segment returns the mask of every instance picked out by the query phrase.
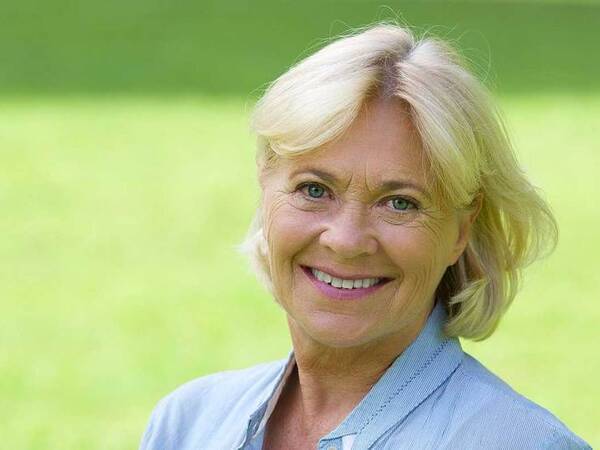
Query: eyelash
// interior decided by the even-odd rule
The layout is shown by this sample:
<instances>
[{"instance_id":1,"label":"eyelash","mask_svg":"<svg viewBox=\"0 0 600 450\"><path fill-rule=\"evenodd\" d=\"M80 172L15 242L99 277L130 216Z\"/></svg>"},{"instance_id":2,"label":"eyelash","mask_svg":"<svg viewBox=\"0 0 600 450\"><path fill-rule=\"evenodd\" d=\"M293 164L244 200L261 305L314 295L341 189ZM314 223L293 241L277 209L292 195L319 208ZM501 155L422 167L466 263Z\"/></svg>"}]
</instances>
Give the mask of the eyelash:
<instances>
[{"instance_id":1,"label":"eyelash","mask_svg":"<svg viewBox=\"0 0 600 450\"><path fill-rule=\"evenodd\" d=\"M408 203L409 207L405 210L401 210L395 209L390 207L394 212L403 213L414 210L419 210L420 206L418 202L414 199L410 197L396 195L396 196L387 197L381 201L381 205L382 204L386 205L396 199L402 200ZM331 193L329 189L325 186L320 183L314 182L306 182L301 184L296 187L296 192L300 192L307 200L312 201L319 201L324 197L312 197L305 191L308 187L313 186L318 186L324 190L324 195L331 197Z\"/></svg>"},{"instance_id":2,"label":"eyelash","mask_svg":"<svg viewBox=\"0 0 600 450\"><path fill-rule=\"evenodd\" d=\"M394 196L388 198L384 200L384 203L387 204L393 201L393 200L398 199L404 201L409 205L407 209L406 210L402 210L391 208L393 211L398 212L402 212L406 213L406 212L419 209L419 207L418 203L414 200L410 198L403 196Z\"/></svg>"},{"instance_id":3,"label":"eyelash","mask_svg":"<svg viewBox=\"0 0 600 450\"><path fill-rule=\"evenodd\" d=\"M312 186L317 186L323 189L325 194L323 195L327 194L331 195L329 189L323 185L319 183L313 182L307 182L301 184L297 186L296 191L297 191L303 194L308 200L313 201L317 201L321 199L320 197L313 197L309 196L307 192L305 192L306 189Z\"/></svg>"}]
</instances>

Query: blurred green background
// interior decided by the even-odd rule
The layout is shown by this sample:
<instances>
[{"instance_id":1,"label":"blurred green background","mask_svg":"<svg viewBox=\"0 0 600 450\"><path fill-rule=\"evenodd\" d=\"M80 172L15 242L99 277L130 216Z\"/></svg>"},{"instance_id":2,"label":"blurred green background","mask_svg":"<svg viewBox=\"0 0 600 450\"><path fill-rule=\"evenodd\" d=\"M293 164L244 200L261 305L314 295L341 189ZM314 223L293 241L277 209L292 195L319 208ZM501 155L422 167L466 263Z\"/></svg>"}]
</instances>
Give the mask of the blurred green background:
<instances>
[{"instance_id":1,"label":"blurred green background","mask_svg":"<svg viewBox=\"0 0 600 450\"><path fill-rule=\"evenodd\" d=\"M254 279L233 247L242 240L259 195L254 177L253 142L247 123L249 111L265 84L332 36L377 20L398 17L421 30L450 39L460 47L499 98L523 164L552 204L561 228L561 241L555 254L528 270L525 287L496 334L486 342L464 346L519 391L549 409L593 446L600 446L599 331L600 313L600 210L598 206L600 158L600 1L471 2L334 0L279 1L117 1L26 0L0 3L0 436L6 449L136 449L153 404L181 383L203 374L284 357L290 346L283 314Z\"/></svg>"}]
</instances>

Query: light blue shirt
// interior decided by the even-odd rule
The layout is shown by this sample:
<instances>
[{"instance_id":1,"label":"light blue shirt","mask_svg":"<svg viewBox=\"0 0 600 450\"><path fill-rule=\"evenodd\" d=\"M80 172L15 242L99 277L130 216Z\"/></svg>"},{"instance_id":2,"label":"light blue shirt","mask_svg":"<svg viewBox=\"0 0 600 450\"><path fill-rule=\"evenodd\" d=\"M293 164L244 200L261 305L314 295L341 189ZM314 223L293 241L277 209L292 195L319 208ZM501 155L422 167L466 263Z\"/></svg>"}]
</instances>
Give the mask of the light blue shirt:
<instances>
[{"instance_id":1,"label":"light blue shirt","mask_svg":"<svg viewBox=\"0 0 600 450\"><path fill-rule=\"evenodd\" d=\"M587 449L592 448L573 433L551 413L520 395L462 350L458 340L444 336L442 329L447 314L438 303L416 340L399 356L364 398L337 428L321 438L318 444L318 450L408 449L415 450L436 450ZM140 446L140 450L261 450L266 424L287 377L294 367L295 361L293 353L286 359L241 370L224 372L199 378L182 386L160 401L154 410Z\"/></svg>"}]
</instances>

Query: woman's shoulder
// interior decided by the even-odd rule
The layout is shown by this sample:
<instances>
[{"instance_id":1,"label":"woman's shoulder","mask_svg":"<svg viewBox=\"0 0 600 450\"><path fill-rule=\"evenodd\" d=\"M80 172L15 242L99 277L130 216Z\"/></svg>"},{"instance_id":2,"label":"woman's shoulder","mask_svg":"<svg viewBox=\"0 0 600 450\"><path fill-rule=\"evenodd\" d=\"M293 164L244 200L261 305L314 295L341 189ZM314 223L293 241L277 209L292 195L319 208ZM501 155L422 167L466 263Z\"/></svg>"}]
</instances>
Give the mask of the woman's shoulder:
<instances>
[{"instance_id":1,"label":"woman's shoulder","mask_svg":"<svg viewBox=\"0 0 600 450\"><path fill-rule=\"evenodd\" d=\"M538 445L531 448L590 449L589 445L575 434L558 418L548 410L520 394L470 355L465 354L462 362L449 382L448 388L453 406L453 412L463 431L468 429L476 435L489 437L490 441L497 439L510 440L517 449L519 444Z\"/></svg>"},{"instance_id":2,"label":"woman's shoulder","mask_svg":"<svg viewBox=\"0 0 600 450\"><path fill-rule=\"evenodd\" d=\"M162 399L162 403L185 403L203 401L217 397L223 401L228 397L236 398L238 393L249 397L263 392L265 388L274 383L284 369L287 359L258 364L249 368L223 371L199 377L183 384Z\"/></svg>"},{"instance_id":3,"label":"woman's shoulder","mask_svg":"<svg viewBox=\"0 0 600 450\"><path fill-rule=\"evenodd\" d=\"M142 440L141 449L185 449L188 442L193 449L194 442L206 442L207 436L219 440L220 445L227 440L236 441L236 428L241 434L249 416L260 407L270 396L286 366L286 359L261 364L245 369L224 371L200 377L187 382L160 400L154 409Z\"/></svg>"}]
</instances>

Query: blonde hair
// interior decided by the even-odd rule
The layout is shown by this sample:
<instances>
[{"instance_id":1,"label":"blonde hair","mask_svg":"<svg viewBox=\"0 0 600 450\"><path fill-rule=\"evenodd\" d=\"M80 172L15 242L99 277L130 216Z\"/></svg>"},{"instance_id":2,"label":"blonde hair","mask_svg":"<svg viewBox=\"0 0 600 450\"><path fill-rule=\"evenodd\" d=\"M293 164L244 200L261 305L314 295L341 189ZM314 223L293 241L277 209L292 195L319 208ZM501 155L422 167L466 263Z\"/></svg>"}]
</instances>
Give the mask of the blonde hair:
<instances>
[{"instance_id":1,"label":"blonde hair","mask_svg":"<svg viewBox=\"0 0 600 450\"><path fill-rule=\"evenodd\" d=\"M478 195L482 200L481 209L473 226L467 247L456 264L448 268L438 287L437 295L446 305L449 317L445 330L448 335L480 340L491 335L516 294L522 269L556 244L557 226L549 208L519 166L501 118L485 87L468 69L457 53L445 42L433 37L418 39L406 28L391 24L379 24L334 41L294 66L272 83L255 107L252 126L257 135L257 163L260 170L278 157L306 153L339 137L356 118L362 105L373 95L398 98L404 103L419 134L432 175L436 196L443 203L456 208L468 208ZM256 273L268 288L272 289L266 256L267 244L263 234L260 207L242 247L250 256Z\"/></svg>"}]
</instances>

